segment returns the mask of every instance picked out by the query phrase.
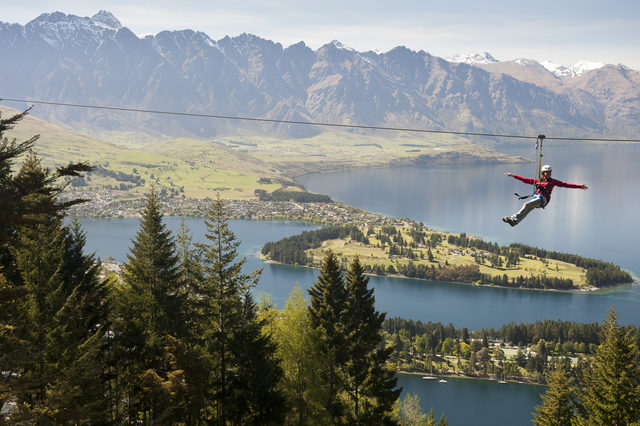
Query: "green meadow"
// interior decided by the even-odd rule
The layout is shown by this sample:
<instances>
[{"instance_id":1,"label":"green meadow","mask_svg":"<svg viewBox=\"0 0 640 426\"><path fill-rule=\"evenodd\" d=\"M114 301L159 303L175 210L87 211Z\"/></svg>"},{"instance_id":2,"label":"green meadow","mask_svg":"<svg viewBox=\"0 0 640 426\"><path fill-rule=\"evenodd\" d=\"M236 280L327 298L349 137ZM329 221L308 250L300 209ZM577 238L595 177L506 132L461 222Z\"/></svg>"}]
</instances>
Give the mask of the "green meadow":
<instances>
[{"instance_id":1,"label":"green meadow","mask_svg":"<svg viewBox=\"0 0 640 426\"><path fill-rule=\"evenodd\" d=\"M427 241L433 235L438 235L442 237L442 241L432 248L414 245L412 249L414 258L410 259L403 256L391 255L389 246L376 238L375 234L369 236L369 243L365 244L348 238L344 238L325 241L320 248L307 250L314 263L318 267L325 251L329 249L336 253L344 264L348 264L355 256L359 257L362 264L371 266L378 265L387 268L391 266L405 265L412 261L415 265L423 264L427 266L436 265L447 265L458 266L479 265L480 273L492 276L499 275L506 275L509 279L521 276L545 276L551 278L558 278L571 279L576 287L587 289L586 270L573 264L557 260L540 258L533 256L520 257L517 265L505 266L506 258L501 255L502 266L492 265L489 261L490 254L474 248L466 248L451 244L447 242L448 236L454 234L429 231L426 237ZM408 245L412 245L413 240L409 231L411 227L397 227L400 236ZM482 260L478 262L477 257L482 255ZM429 260L429 253L433 256ZM367 230L362 227L363 233Z\"/></svg>"},{"instance_id":2,"label":"green meadow","mask_svg":"<svg viewBox=\"0 0 640 426\"><path fill-rule=\"evenodd\" d=\"M218 194L225 199L253 199L257 189L272 192L276 189L297 187L294 178L309 173L346 170L365 167L387 167L420 163L444 163L457 161L517 162L523 159L513 158L481 145L473 144L467 139L451 135L427 135L405 132L376 131L367 133L330 130L311 138L291 139L263 136L224 136L204 140L185 137L151 140L148 135L140 135L122 130L117 143L110 143L85 136L36 118L33 112L6 134L20 141L40 134L35 150L46 166L56 166L75 161L86 161L96 169L83 181L74 183L74 189L93 191L111 191L113 199L129 199L142 197L148 185L153 183L168 196L197 198L214 197ZM0 106L0 111L5 118L20 111ZM127 144L123 144L122 133L127 135Z\"/></svg>"}]
</instances>

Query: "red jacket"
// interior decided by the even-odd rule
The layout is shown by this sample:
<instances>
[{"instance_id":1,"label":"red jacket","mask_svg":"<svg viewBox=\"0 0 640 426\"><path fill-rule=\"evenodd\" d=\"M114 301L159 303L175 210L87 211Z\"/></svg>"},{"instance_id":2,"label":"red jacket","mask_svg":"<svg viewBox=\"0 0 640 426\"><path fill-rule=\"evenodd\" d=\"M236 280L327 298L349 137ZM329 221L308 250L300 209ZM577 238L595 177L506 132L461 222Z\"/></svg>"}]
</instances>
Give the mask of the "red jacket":
<instances>
[{"instance_id":1,"label":"red jacket","mask_svg":"<svg viewBox=\"0 0 640 426\"><path fill-rule=\"evenodd\" d=\"M528 178L516 175L513 176L513 177L525 183L529 184L536 185L536 194L540 194L546 198L547 204L550 200L552 191L555 186L567 188L575 188L579 189L583 187L582 185L568 183L551 178L538 183L539 179Z\"/></svg>"}]
</instances>

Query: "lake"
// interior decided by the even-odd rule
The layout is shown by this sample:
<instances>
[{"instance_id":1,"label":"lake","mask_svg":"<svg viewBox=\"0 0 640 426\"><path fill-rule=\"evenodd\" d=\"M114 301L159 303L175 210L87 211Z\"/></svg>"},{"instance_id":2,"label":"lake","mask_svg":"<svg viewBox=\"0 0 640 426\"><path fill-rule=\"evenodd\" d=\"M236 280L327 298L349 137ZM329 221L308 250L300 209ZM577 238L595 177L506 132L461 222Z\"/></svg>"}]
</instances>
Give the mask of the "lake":
<instances>
[{"instance_id":1,"label":"lake","mask_svg":"<svg viewBox=\"0 0 640 426\"><path fill-rule=\"evenodd\" d=\"M518 242L551 250L574 253L613 262L640 276L640 249L636 240L640 234L640 186L640 144L624 145L585 144L549 141L545 143L543 162L553 165L553 177L568 182L589 185L589 190L557 188L553 191L551 203L543 210L536 209L520 224L513 228L501 221L501 217L515 213L522 203L512 194L529 194L532 187L502 174L507 171L530 178L538 174L535 163L507 165L502 164L478 165L444 165L363 170L347 172L309 175L298 179L310 191L329 195L334 199L374 212L396 217L408 217L435 229L475 235L503 244ZM535 157L535 144L526 145L503 144L497 149L510 154L531 158Z\"/></svg>"},{"instance_id":2,"label":"lake","mask_svg":"<svg viewBox=\"0 0 640 426\"><path fill-rule=\"evenodd\" d=\"M441 166L367 170L306 176L300 180L308 189L374 212L418 220L435 229L463 232L503 244L515 242L612 261L640 277L640 250L635 240L640 233L640 223L637 213L640 209L640 146L557 144L550 141L545 144L545 162L553 165L555 178L574 183L586 183L590 189L586 191L558 188L554 190L552 202L543 210L535 210L518 227L512 228L500 221L501 217L516 211L522 203L513 196L513 192L525 193L531 188L502 174L508 171L527 176L535 175L535 164ZM395 316L471 328L499 327L505 323L557 319L585 322L602 321L610 306L615 306L620 322L640 325L640 285L590 294L563 293L494 288L373 276L369 283L375 288L376 306L390 317ZM450 425L469 424L469 415L473 415L472 424L529 424L533 407L540 402L541 387L515 384L499 385L495 382L446 378L448 383L429 383L416 376L400 375L399 379L405 393L417 393L426 411L434 405L438 418L443 411ZM311 225L292 222L231 220L229 225L241 242L240 255L247 257L246 270L265 268L256 291L270 294L275 303L281 307L295 284L307 290L316 279L317 271L305 268L263 263L257 256L262 244L315 228ZM83 219L82 224L87 234L87 248L104 258L110 256L124 262L132 238L138 227L138 219ZM516 155L534 157L534 146L505 145L499 149ZM196 240L200 240L204 230L203 220L185 218ZM171 230L179 229L180 218L166 217L166 223Z\"/></svg>"},{"instance_id":3,"label":"lake","mask_svg":"<svg viewBox=\"0 0 640 426\"><path fill-rule=\"evenodd\" d=\"M509 322L532 322L545 319L560 319L581 322L603 321L608 310L613 304L620 315L620 322L640 324L640 285L596 294L564 293L499 288L385 277L370 277L370 285L375 288L376 306L390 317L410 318L415 320L451 323L458 327L466 327L471 329L498 327ZM281 239L316 227L311 225L292 222L236 220L230 220L230 227L242 243L239 250L241 256L247 256L246 272L264 268L256 293L264 292L270 294L274 303L281 307L296 283L303 289L309 289L317 277L317 270L262 262L257 256L264 242ZM125 261L133 237L138 229L138 219L92 219L84 218L81 225L87 233L87 249L104 258L111 256L120 262ZM204 223L202 219L184 218L194 236L194 241L201 241L204 234ZM175 232L180 228L181 217L165 217L167 227Z\"/></svg>"},{"instance_id":4,"label":"lake","mask_svg":"<svg viewBox=\"0 0 640 426\"><path fill-rule=\"evenodd\" d=\"M556 188L551 203L543 210L535 210L517 227L512 228L499 220L502 215L516 210L521 203L511 193L526 192L530 187L503 175L505 169L524 175L534 174L534 164L413 167L367 170L306 176L299 180L310 190L331 195L335 199L372 211L393 216L410 217L436 229L479 235L488 240L506 244L517 242L611 261L640 276L640 251L636 239L640 232L640 188L639 145L581 145L565 143L546 147L544 159L553 165L555 178L571 182L589 184L589 191ZM384 277L371 277L378 308L392 316L446 323L468 328L497 327L509 322L530 322L547 319L558 319L582 322L602 321L611 306L620 314L620 323L640 324L640 286L636 285L590 294L518 290ZM281 306L296 282L305 290L312 285L318 272L310 269L263 263L256 257L263 244L315 228L310 225L291 222L234 220L229 223L242 244L241 253L248 258L247 270L265 268L258 289L272 295L274 302ZM88 248L103 257L111 256L123 262L138 225L138 219L84 219L82 223L87 232ZM196 241L204 234L203 220L186 218ZM517 155L534 154L533 147L506 145L501 150ZM168 216L166 223L170 229L177 230L181 219Z\"/></svg>"},{"instance_id":5,"label":"lake","mask_svg":"<svg viewBox=\"0 0 640 426\"><path fill-rule=\"evenodd\" d=\"M442 383L437 380L424 380L421 375L407 374L398 374L398 385L403 387L402 399L408 394L414 394L419 396L423 411L427 413L433 407L436 421L443 413L449 425L466 425L483 426L506 425L513 426L524 425L531 425L533 407L541 403L540 394L545 392L546 386L512 383L500 384L496 381L441 376L447 383Z\"/></svg>"}]
</instances>

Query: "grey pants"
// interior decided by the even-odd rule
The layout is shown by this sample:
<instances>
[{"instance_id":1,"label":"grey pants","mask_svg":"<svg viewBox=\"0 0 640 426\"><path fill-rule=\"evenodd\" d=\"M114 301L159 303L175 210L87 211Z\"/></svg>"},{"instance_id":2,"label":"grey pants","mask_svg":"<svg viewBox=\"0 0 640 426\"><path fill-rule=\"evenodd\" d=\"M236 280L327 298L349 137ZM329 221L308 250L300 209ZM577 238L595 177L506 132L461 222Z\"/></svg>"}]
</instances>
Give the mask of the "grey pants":
<instances>
[{"instance_id":1,"label":"grey pants","mask_svg":"<svg viewBox=\"0 0 640 426\"><path fill-rule=\"evenodd\" d=\"M515 215L511 216L511 218L516 224L523 220L533 209L537 208L541 208L547 205L547 200L543 196L539 195L535 195L531 200L524 203L522 207Z\"/></svg>"}]
</instances>

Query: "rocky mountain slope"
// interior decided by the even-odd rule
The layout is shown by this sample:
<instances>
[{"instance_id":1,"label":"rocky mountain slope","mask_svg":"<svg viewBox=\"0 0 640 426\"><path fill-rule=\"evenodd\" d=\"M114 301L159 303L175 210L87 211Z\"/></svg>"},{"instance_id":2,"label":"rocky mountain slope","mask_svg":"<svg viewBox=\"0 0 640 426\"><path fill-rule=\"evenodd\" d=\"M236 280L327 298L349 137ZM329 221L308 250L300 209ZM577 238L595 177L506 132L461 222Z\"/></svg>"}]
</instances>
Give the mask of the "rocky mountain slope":
<instances>
[{"instance_id":1,"label":"rocky mountain slope","mask_svg":"<svg viewBox=\"0 0 640 426\"><path fill-rule=\"evenodd\" d=\"M358 52L335 41L313 51L302 42L288 47L247 33L215 41L203 33L191 30L162 32L140 39L108 12L102 11L92 17L79 17L58 12L45 14L24 25L0 23L0 54L3 59L3 71L0 75L0 97L270 119L479 132L566 136L636 137L640 132L640 74L623 66L606 66L572 77L560 78L535 61L489 62L471 65L463 62L451 62L424 52L398 47L386 53ZM325 131L323 127L85 109L37 105L32 114L97 137L118 139L127 134L145 133L160 136L186 136L204 138L224 135L249 134L306 138ZM3 102L22 109L24 104Z\"/></svg>"}]
</instances>

